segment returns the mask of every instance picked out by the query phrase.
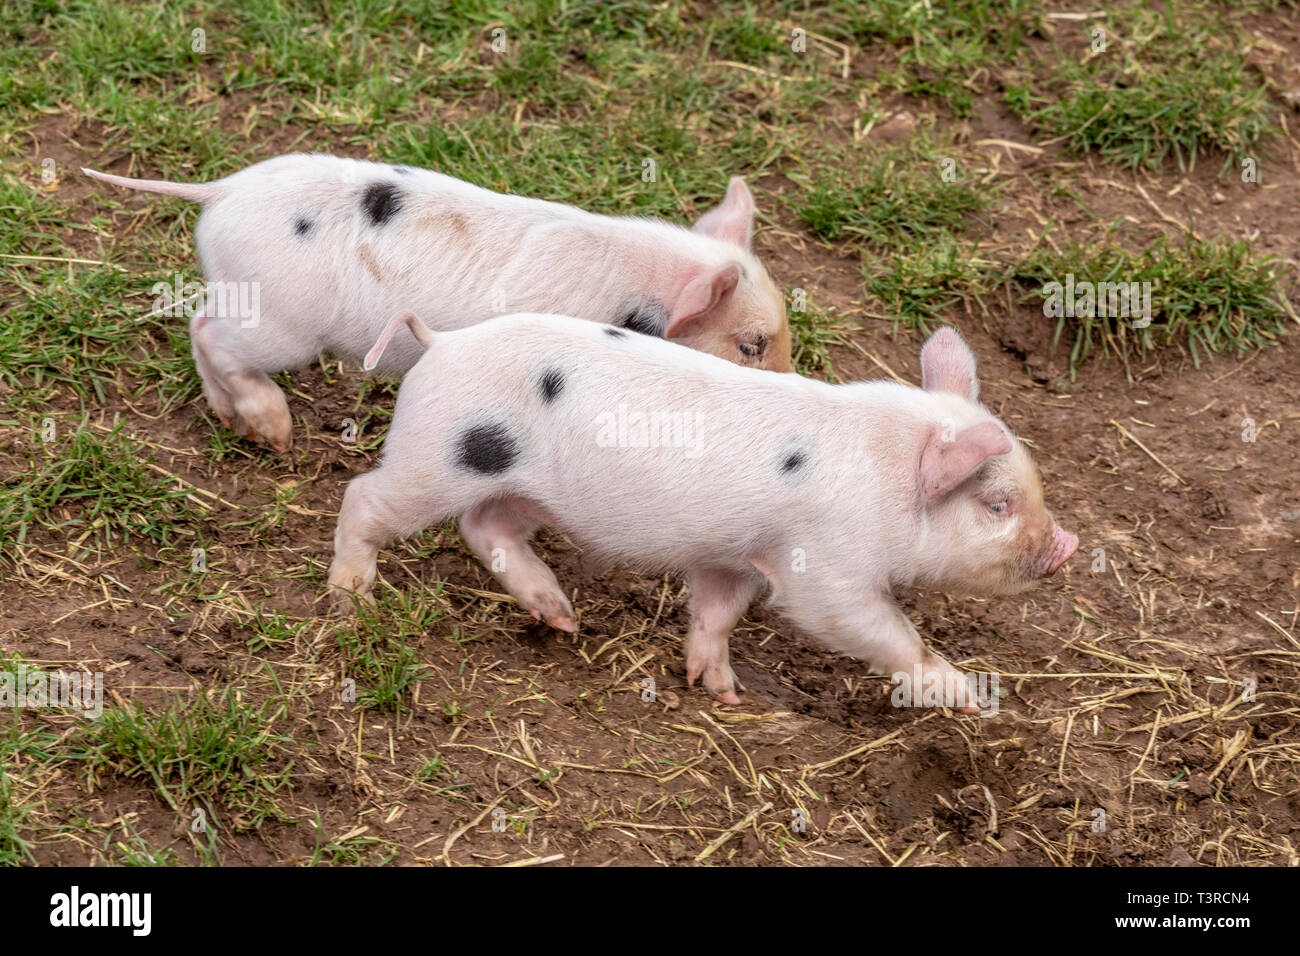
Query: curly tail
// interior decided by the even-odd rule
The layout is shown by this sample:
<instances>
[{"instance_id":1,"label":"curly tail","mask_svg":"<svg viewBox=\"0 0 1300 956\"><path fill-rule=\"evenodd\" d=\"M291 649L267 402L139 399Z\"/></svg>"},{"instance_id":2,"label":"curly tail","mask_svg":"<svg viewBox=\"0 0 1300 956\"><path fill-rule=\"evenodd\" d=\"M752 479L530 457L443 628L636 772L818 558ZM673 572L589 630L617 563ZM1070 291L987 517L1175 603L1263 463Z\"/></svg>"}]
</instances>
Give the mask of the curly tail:
<instances>
[{"instance_id":1,"label":"curly tail","mask_svg":"<svg viewBox=\"0 0 1300 956\"><path fill-rule=\"evenodd\" d=\"M224 194L216 183L200 183L196 184L178 183L160 180L134 179L100 172L82 167L81 171L88 176L111 184L144 191L172 195L200 203L207 203L219 198Z\"/></svg>"},{"instance_id":2,"label":"curly tail","mask_svg":"<svg viewBox=\"0 0 1300 956\"><path fill-rule=\"evenodd\" d=\"M426 349L433 344L435 335L414 313L408 311L399 313L392 318L364 359L363 370L370 371L374 369L388 344L400 325L406 324L417 341Z\"/></svg>"}]
</instances>

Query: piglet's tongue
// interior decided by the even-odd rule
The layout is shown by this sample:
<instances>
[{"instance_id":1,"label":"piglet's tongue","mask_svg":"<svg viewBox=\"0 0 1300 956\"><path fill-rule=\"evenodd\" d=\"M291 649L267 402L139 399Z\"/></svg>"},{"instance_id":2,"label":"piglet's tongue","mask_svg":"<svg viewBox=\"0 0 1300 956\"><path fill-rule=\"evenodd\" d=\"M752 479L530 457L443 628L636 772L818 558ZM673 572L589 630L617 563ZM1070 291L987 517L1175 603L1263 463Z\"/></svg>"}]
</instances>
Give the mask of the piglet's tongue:
<instances>
[{"instance_id":1,"label":"piglet's tongue","mask_svg":"<svg viewBox=\"0 0 1300 956\"><path fill-rule=\"evenodd\" d=\"M1076 535L1065 531L1058 525L1053 525L1053 548L1044 570L1044 576L1049 576L1056 572L1073 554L1076 550L1078 545L1078 539Z\"/></svg>"}]
</instances>

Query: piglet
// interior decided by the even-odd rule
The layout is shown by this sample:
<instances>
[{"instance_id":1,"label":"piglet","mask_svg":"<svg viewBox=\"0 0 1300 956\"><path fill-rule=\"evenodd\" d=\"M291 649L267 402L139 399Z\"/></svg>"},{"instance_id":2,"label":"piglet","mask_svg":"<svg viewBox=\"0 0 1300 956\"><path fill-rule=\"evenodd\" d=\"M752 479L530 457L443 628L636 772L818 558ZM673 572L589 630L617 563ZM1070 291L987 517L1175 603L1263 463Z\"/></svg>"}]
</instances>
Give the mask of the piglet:
<instances>
[{"instance_id":1,"label":"piglet","mask_svg":"<svg viewBox=\"0 0 1300 956\"><path fill-rule=\"evenodd\" d=\"M308 365L320 352L357 362L383 329L383 318L401 310L416 310L438 330L459 329L501 314L526 310L563 313L646 332L745 365L788 371L792 350L783 297L750 249L755 205L743 179L732 179L723 204L702 217L691 230L654 219L600 216L561 204L493 192L432 171L314 154L271 158L213 183L194 184L134 179L83 169L85 174L112 184L181 197L204 204L194 238L207 281L204 304L190 322L192 350L207 400L220 421L242 435L284 451L291 443L291 419L285 396L267 374ZM399 376L414 365L421 352L405 340L387 352L379 370Z\"/></svg>"},{"instance_id":2,"label":"piglet","mask_svg":"<svg viewBox=\"0 0 1300 956\"><path fill-rule=\"evenodd\" d=\"M1034 463L1006 426L979 403L974 356L954 330L938 330L922 349L923 389L886 381L837 385L737 366L710 355L680 350L654 337L563 317L521 314L448 333L431 333L411 314L395 316L368 359L376 361L395 330L406 324L425 353L402 384L379 468L350 482L341 508L328 584L336 601L371 590L379 548L457 515L463 539L523 607L560 630L576 631L575 613L552 572L527 544L538 525L553 526L602 558L650 570L684 570L690 586L691 621L685 643L687 674L722 702L737 703L740 685L729 662L729 633L761 589L770 585L771 603L805 633L881 672L920 675L926 685L956 688L954 706L976 713L979 704L961 673L927 648L891 593L915 585L975 594L1011 594L1058 570L1079 543L1048 516Z\"/></svg>"}]
</instances>

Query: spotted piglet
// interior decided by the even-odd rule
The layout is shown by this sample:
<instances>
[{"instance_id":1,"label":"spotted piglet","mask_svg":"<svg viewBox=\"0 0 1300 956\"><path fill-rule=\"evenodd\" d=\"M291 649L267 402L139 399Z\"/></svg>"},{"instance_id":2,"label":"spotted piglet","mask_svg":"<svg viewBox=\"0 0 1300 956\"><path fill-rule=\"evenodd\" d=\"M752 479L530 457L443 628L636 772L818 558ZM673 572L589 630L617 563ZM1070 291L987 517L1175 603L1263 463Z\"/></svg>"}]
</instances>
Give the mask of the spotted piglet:
<instances>
[{"instance_id":1,"label":"spotted piglet","mask_svg":"<svg viewBox=\"0 0 1300 956\"><path fill-rule=\"evenodd\" d=\"M460 331L434 334L410 314L395 316L371 354L375 359L403 322L427 351L402 383L380 467L350 482L341 508L328 584L337 602L372 589L379 548L457 515L463 539L523 607L560 630L576 631L576 616L556 578L527 543L538 525L557 527L599 556L650 570L685 570L690 587L691 621L686 641L687 674L721 701L737 704L740 686L729 662L729 632L765 584L776 607L807 634L886 673L920 674L927 685L957 687L957 705L972 713L979 708L960 672L928 649L891 595L896 588L918 585L977 594L1011 594L1056 571L1077 548L1077 538L1055 524L1045 508L1036 468L1004 424L979 403L974 356L952 329L939 330L922 349L923 389L882 381L840 385L739 367L709 355L679 350L657 338L568 318L528 314L503 317Z\"/></svg>"},{"instance_id":2,"label":"spotted piglet","mask_svg":"<svg viewBox=\"0 0 1300 956\"><path fill-rule=\"evenodd\" d=\"M208 285L204 306L190 321L192 351L208 402L222 423L245 436L284 451L291 442L291 419L285 396L267 374L304 366L323 353L358 362L382 331L384 318L402 310L415 310L439 331L463 328L497 315L525 310L560 313L635 329L748 366L784 371L790 369L791 344L782 295L751 250L754 199L742 179L732 179L724 202L689 229L653 219L596 215L562 204L492 192L432 171L314 154L272 158L213 183L195 184L133 179L83 169L87 175L113 184L186 198L204 204L194 237ZM414 342L398 341L384 356L380 371L401 376L421 355Z\"/></svg>"}]
</instances>

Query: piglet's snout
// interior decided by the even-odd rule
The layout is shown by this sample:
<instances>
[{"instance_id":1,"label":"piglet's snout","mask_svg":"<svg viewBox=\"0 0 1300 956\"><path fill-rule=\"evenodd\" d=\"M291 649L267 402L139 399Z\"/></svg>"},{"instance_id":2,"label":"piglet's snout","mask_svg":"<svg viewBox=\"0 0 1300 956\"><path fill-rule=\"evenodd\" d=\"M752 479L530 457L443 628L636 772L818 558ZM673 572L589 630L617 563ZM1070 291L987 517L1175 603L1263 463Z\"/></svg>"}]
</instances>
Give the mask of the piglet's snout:
<instances>
[{"instance_id":1,"label":"piglet's snout","mask_svg":"<svg viewBox=\"0 0 1300 956\"><path fill-rule=\"evenodd\" d=\"M1044 576L1049 576L1056 572L1074 553L1078 546L1078 538L1075 534L1067 532L1058 525L1054 524L1052 532L1052 547L1042 572Z\"/></svg>"}]
</instances>

